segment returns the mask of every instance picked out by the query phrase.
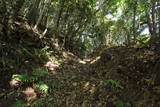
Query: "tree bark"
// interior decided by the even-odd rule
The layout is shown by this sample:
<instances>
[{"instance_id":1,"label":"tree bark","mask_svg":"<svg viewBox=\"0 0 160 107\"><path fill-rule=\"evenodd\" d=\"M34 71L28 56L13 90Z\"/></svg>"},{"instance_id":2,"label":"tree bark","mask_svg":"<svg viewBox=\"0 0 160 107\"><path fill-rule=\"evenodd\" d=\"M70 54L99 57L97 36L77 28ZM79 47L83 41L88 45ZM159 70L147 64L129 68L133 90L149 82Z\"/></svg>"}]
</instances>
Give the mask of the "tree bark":
<instances>
[{"instance_id":1,"label":"tree bark","mask_svg":"<svg viewBox=\"0 0 160 107\"><path fill-rule=\"evenodd\" d=\"M39 10L38 7L41 1L42 0L35 0L35 1L32 7L28 13L27 18L28 16L28 21L29 23L34 25L35 24L36 24L37 17L39 12L37 11Z\"/></svg>"},{"instance_id":2,"label":"tree bark","mask_svg":"<svg viewBox=\"0 0 160 107\"><path fill-rule=\"evenodd\" d=\"M156 9L155 11L156 4L155 6L156 3L155 0L151 0L151 20L149 16L148 18L149 20L148 19L149 29L149 30L151 34L150 43L150 45L156 47L156 43L158 39L158 37L156 33L157 29L156 24L156 15L155 17L156 13Z\"/></svg>"},{"instance_id":3,"label":"tree bark","mask_svg":"<svg viewBox=\"0 0 160 107\"><path fill-rule=\"evenodd\" d=\"M133 40L134 38L133 43L137 42L136 41L136 20L137 6L137 0L134 0L133 14L133 30L132 28L133 32Z\"/></svg>"},{"instance_id":4,"label":"tree bark","mask_svg":"<svg viewBox=\"0 0 160 107\"><path fill-rule=\"evenodd\" d=\"M59 25L62 14L63 13L64 5L65 2L62 0L62 2L60 2L60 8L57 19L56 26L58 29L59 27Z\"/></svg>"}]
</instances>

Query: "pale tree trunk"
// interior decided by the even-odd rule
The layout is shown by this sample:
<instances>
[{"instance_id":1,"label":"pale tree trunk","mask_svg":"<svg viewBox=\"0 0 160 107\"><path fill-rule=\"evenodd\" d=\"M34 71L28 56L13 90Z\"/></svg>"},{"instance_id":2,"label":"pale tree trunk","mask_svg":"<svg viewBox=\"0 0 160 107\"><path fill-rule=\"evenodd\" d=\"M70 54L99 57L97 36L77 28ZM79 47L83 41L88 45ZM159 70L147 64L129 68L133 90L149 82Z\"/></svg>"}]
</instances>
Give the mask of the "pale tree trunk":
<instances>
[{"instance_id":1,"label":"pale tree trunk","mask_svg":"<svg viewBox=\"0 0 160 107\"><path fill-rule=\"evenodd\" d=\"M48 29L50 23L49 16L48 9L46 9L44 19L43 18L44 22L44 23L46 27L42 34L43 38L44 37L48 30Z\"/></svg>"},{"instance_id":2,"label":"pale tree trunk","mask_svg":"<svg viewBox=\"0 0 160 107\"><path fill-rule=\"evenodd\" d=\"M42 18L46 16L44 15L48 13L46 13L47 11L47 5L48 1L49 1L51 0L46 0L40 3L42 4L39 6L39 16L34 27L34 28L38 28L37 27L40 23L41 22L42 22L44 18ZM44 26L45 26L45 25L44 24Z\"/></svg>"}]
</instances>

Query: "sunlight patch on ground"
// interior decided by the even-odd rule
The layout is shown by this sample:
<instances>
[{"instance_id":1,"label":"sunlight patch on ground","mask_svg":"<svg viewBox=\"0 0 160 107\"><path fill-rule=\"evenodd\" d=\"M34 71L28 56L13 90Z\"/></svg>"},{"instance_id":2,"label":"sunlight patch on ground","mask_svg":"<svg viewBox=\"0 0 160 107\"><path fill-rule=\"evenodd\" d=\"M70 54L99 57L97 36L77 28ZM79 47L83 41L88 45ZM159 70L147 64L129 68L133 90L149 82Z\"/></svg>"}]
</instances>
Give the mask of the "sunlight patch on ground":
<instances>
[{"instance_id":1,"label":"sunlight patch on ground","mask_svg":"<svg viewBox=\"0 0 160 107\"><path fill-rule=\"evenodd\" d=\"M92 64L99 60L101 57L102 56L99 56L97 57L90 62L90 64Z\"/></svg>"},{"instance_id":2,"label":"sunlight patch on ground","mask_svg":"<svg viewBox=\"0 0 160 107\"><path fill-rule=\"evenodd\" d=\"M60 64L54 61L50 61L46 63L45 66L47 68L52 71L56 68L60 66Z\"/></svg>"},{"instance_id":3,"label":"sunlight patch on ground","mask_svg":"<svg viewBox=\"0 0 160 107\"><path fill-rule=\"evenodd\" d=\"M86 64L86 62L81 60L80 59L79 63L84 64Z\"/></svg>"}]
</instances>

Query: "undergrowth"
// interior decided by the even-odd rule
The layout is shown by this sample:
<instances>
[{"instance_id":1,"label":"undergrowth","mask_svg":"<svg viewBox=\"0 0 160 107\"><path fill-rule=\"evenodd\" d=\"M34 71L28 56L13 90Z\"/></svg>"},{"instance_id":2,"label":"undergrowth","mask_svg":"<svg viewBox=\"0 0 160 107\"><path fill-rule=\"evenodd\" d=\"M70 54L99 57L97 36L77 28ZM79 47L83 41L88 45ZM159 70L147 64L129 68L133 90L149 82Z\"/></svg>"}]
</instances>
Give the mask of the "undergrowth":
<instances>
[{"instance_id":1,"label":"undergrowth","mask_svg":"<svg viewBox=\"0 0 160 107\"><path fill-rule=\"evenodd\" d=\"M111 79L109 80L104 80L104 82L108 83L112 83L110 84L113 85L115 87L122 89L124 89L124 87L117 81Z\"/></svg>"},{"instance_id":2,"label":"undergrowth","mask_svg":"<svg viewBox=\"0 0 160 107\"><path fill-rule=\"evenodd\" d=\"M48 80L46 83L45 79L49 74L46 70L42 69L39 68L32 72L30 76L27 76L23 74L16 74L12 76L13 81L14 80L18 80L21 81L22 84L27 84L29 83L34 84L39 91L41 91L42 94L49 94L49 90L50 91L53 89L58 89L62 88L63 85L60 82L56 81L52 81L48 82ZM33 105L35 106L33 107L42 107L46 105L50 100L52 98L46 97L42 98L38 98L35 100ZM27 102L21 100L17 100L15 104L11 107L29 107L27 103ZM53 106L54 105L50 106L53 107Z\"/></svg>"}]
</instances>

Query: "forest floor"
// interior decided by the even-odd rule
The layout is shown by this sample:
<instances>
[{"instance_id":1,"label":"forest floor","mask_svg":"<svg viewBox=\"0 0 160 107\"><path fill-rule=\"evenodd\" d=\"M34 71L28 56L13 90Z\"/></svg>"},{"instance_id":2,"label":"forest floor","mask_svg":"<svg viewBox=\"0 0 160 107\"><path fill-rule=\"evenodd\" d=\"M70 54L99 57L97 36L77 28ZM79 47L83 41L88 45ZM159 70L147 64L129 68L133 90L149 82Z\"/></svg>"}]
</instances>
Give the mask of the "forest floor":
<instances>
[{"instance_id":1,"label":"forest floor","mask_svg":"<svg viewBox=\"0 0 160 107\"><path fill-rule=\"evenodd\" d=\"M147 47L127 47L121 46L106 48L108 47L102 47L104 48L95 51L89 56L87 58L81 59L71 53L67 52L60 52L49 42L47 38L39 38L40 33L32 28L28 25L23 23L17 23L17 29L14 30L13 35L10 39L0 38L0 49L1 54L0 65L1 69L0 70L0 107L24 107L28 106L35 107L160 107L160 53L153 51ZM28 78L37 70L46 72L46 74L39 71L39 74L34 74L35 78Z\"/></svg>"}]
</instances>

